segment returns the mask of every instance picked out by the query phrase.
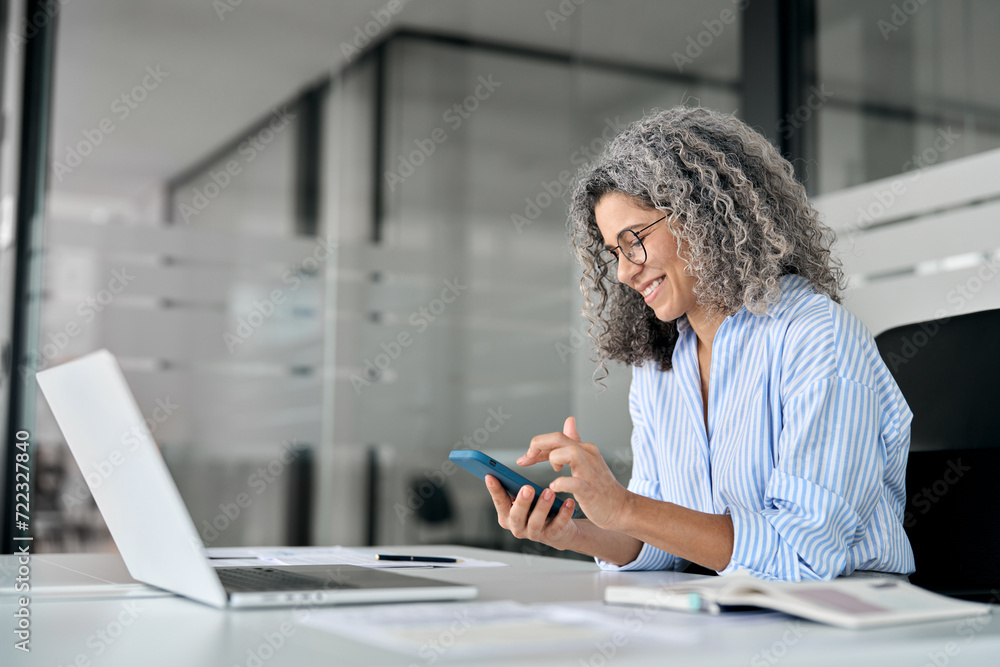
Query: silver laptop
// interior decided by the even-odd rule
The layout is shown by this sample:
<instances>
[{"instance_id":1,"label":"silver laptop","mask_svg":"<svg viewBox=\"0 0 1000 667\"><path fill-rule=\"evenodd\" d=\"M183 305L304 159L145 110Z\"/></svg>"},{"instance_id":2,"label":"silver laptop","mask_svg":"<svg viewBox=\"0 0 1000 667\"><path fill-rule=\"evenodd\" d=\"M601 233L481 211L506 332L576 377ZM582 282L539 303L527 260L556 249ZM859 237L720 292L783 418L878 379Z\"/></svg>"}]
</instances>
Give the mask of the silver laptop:
<instances>
[{"instance_id":1,"label":"silver laptop","mask_svg":"<svg viewBox=\"0 0 1000 667\"><path fill-rule=\"evenodd\" d=\"M245 607L347 604L471 599L477 595L476 587L363 567L345 565L212 568L194 524L117 363L110 351L102 350L37 374L38 382L81 470L132 577L140 581L216 607Z\"/></svg>"}]
</instances>

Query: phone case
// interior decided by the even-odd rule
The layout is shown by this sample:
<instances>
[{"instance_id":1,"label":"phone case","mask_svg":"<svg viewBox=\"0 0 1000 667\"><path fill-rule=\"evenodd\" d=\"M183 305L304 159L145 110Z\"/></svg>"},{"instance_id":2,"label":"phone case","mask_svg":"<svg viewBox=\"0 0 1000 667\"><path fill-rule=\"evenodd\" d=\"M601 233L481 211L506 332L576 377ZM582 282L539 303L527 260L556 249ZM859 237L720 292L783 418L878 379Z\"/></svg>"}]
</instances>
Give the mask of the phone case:
<instances>
[{"instance_id":1,"label":"phone case","mask_svg":"<svg viewBox=\"0 0 1000 667\"><path fill-rule=\"evenodd\" d=\"M485 481L486 475L491 475L498 479L512 499L516 496L522 486L528 485L534 488L535 494L531 507L533 509L541 493L543 488L498 462L482 452L475 450L453 450L449 456L450 460ZM563 501L557 497L553 503L548 516L553 516L558 513Z\"/></svg>"}]
</instances>

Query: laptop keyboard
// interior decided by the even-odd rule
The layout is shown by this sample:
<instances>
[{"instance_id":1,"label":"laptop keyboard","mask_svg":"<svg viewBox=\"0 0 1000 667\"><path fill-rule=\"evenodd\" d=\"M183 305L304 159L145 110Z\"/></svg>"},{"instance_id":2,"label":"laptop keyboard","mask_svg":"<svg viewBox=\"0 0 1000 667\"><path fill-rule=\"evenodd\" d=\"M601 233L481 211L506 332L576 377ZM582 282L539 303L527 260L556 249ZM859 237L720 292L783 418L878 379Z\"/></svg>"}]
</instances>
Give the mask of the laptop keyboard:
<instances>
[{"instance_id":1,"label":"laptop keyboard","mask_svg":"<svg viewBox=\"0 0 1000 667\"><path fill-rule=\"evenodd\" d=\"M352 588L354 587L332 579L326 580L313 576L309 576L271 568L243 567L215 569L225 588L231 592L284 591L297 590L318 590Z\"/></svg>"}]
</instances>

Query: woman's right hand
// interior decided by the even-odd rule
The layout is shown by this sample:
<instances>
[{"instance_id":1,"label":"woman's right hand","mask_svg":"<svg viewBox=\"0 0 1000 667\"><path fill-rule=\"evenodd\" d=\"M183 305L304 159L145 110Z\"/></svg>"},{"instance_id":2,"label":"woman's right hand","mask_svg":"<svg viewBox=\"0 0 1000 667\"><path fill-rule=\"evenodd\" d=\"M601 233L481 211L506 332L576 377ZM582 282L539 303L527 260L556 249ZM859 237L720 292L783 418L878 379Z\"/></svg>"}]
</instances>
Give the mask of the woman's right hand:
<instances>
[{"instance_id":1,"label":"woman's right hand","mask_svg":"<svg viewBox=\"0 0 1000 667\"><path fill-rule=\"evenodd\" d=\"M488 475L485 481L495 506L500 526L511 532L514 537L543 543L560 550L570 549L580 536L580 529L572 517L576 503L571 499L564 501L558 513L550 518L548 513L556 497L551 489L544 489L533 510L531 506L536 491L530 486L523 486L513 501L501 484L494 476Z\"/></svg>"}]
</instances>

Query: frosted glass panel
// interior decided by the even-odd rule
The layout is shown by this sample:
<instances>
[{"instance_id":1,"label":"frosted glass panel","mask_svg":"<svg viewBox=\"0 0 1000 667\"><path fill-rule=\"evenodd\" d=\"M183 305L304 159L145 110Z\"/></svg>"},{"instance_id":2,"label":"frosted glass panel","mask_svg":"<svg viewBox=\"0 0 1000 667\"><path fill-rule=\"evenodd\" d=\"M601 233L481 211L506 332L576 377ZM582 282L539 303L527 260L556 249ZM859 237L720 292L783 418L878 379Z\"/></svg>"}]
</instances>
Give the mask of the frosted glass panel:
<instances>
[{"instance_id":1,"label":"frosted glass panel","mask_svg":"<svg viewBox=\"0 0 1000 667\"><path fill-rule=\"evenodd\" d=\"M181 182L175 184L171 204L171 220L176 224L193 225L197 227L247 232L260 236L286 236L295 233L294 191L296 134L298 129L298 114L295 107L286 105L274 109L263 124L245 136L231 149Z\"/></svg>"},{"instance_id":2,"label":"frosted glass panel","mask_svg":"<svg viewBox=\"0 0 1000 667\"><path fill-rule=\"evenodd\" d=\"M427 40L399 39L387 50L383 171L384 213L377 242L344 250L356 272L364 305L351 320L359 331L357 351L338 356L338 395L357 404L354 441L376 446L384 468L378 538L385 541L443 540L510 541L491 523L479 525L493 508L481 485L452 477L446 481L456 508L450 535L398 516L411 484L439 468L453 447L473 447L502 458L525 450L532 436L561 429L564 418L574 414L586 439L598 442L624 482L628 476L630 422L626 403L630 371L618 368L603 393L594 385L580 309L579 274L565 225L571 180L581 165L593 159L624 126L654 108L689 103L736 109L736 89L718 82L695 85L624 68L600 68ZM539 467L531 472L541 480L552 473Z\"/></svg>"},{"instance_id":3,"label":"frosted glass panel","mask_svg":"<svg viewBox=\"0 0 1000 667\"><path fill-rule=\"evenodd\" d=\"M255 493L247 481L257 469L277 459L286 447L311 448L319 444L321 427L323 273L335 249L326 239L302 237L266 238L256 234L179 225L109 225L55 219L48 222L41 351L34 370L40 370L102 347L111 350L117 357L198 525L217 516L219 503L229 502L239 493ZM37 437L47 463L60 472L57 506L42 515L65 548L90 549L101 539L104 527L43 399L39 401ZM213 545L286 542L290 474L277 474L251 510L212 540Z\"/></svg>"}]
</instances>

